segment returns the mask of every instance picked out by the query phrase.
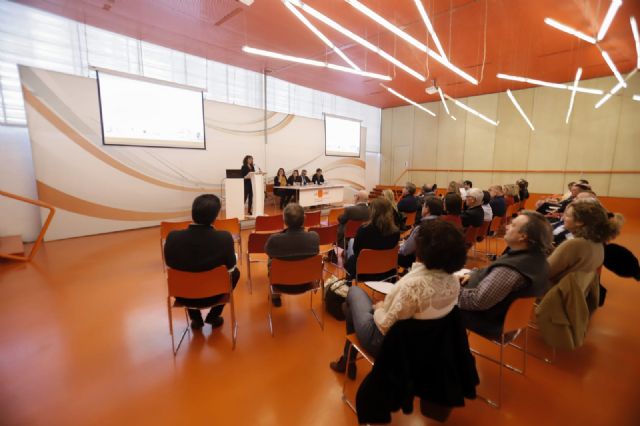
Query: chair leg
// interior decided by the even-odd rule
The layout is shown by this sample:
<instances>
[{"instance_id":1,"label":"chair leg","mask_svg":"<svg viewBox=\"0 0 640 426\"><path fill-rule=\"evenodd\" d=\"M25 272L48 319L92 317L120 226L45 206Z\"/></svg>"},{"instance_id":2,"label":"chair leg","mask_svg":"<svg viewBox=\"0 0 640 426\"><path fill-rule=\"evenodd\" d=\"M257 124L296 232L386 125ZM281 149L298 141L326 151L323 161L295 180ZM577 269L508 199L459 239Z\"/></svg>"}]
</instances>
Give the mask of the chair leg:
<instances>
[{"instance_id":1,"label":"chair leg","mask_svg":"<svg viewBox=\"0 0 640 426\"><path fill-rule=\"evenodd\" d=\"M310 293L310 309L316 320L319 324L321 328L321 330L324 330L324 303L321 304L322 311L320 314L320 318L319 318L317 313L316 312L313 308L313 294L315 290L311 290ZM321 291L321 298L323 302L324 300L324 286L323 283L320 287Z\"/></svg>"},{"instance_id":2,"label":"chair leg","mask_svg":"<svg viewBox=\"0 0 640 426\"><path fill-rule=\"evenodd\" d=\"M274 332L272 318L272 303L271 299L272 291L271 286L269 286L269 290L267 293L268 314L268 323L271 335L274 337Z\"/></svg>"},{"instance_id":3,"label":"chair leg","mask_svg":"<svg viewBox=\"0 0 640 426\"><path fill-rule=\"evenodd\" d=\"M349 360L351 360L351 352L355 349L353 344L351 344L348 351L347 356L347 366L345 369L343 380L342 399L349 407L355 414L356 412L356 408L354 402L353 404L346 395L347 373ZM353 362L356 362L355 358ZM357 353L356 356L357 358Z\"/></svg>"},{"instance_id":4,"label":"chair leg","mask_svg":"<svg viewBox=\"0 0 640 426\"><path fill-rule=\"evenodd\" d=\"M247 253L246 263L247 267L247 272L248 276L247 281L249 292L249 294L252 294L252 285L251 268L250 264L251 265L250 255L251 254Z\"/></svg>"},{"instance_id":5,"label":"chair leg","mask_svg":"<svg viewBox=\"0 0 640 426\"><path fill-rule=\"evenodd\" d=\"M237 324L237 320L235 316L235 305L233 297L233 289L231 289L230 298L230 310L232 334L232 350L235 350L236 345L237 333L238 326Z\"/></svg>"}]
</instances>

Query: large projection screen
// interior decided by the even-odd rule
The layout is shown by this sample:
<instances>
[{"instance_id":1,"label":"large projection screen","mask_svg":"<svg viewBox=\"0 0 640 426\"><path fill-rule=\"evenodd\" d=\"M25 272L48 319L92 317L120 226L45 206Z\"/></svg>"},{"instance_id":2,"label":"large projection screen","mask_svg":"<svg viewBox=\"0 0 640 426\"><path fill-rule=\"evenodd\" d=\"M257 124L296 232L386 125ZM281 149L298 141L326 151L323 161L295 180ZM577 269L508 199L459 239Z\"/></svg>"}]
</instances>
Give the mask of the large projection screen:
<instances>
[{"instance_id":1,"label":"large projection screen","mask_svg":"<svg viewBox=\"0 0 640 426\"><path fill-rule=\"evenodd\" d=\"M361 148L361 121L334 116L325 113L325 155L332 156L360 157Z\"/></svg>"},{"instance_id":2,"label":"large projection screen","mask_svg":"<svg viewBox=\"0 0 640 426\"><path fill-rule=\"evenodd\" d=\"M115 145L161 147L201 149L206 149L204 126L203 95L202 90L180 87L175 85L158 83L136 78L130 78L97 70L98 91L99 95L103 141L104 145Z\"/></svg>"}]
</instances>

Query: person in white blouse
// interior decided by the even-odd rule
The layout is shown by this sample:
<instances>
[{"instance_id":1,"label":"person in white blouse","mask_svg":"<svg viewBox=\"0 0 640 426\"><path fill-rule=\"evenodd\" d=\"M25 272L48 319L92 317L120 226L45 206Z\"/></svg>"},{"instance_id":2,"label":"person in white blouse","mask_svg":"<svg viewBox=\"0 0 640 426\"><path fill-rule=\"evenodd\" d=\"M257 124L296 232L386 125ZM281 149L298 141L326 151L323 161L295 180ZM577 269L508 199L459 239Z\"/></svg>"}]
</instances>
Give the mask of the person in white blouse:
<instances>
[{"instance_id":1,"label":"person in white blouse","mask_svg":"<svg viewBox=\"0 0 640 426\"><path fill-rule=\"evenodd\" d=\"M458 279L452 274L464 266L466 259L466 249L463 235L452 223L435 220L421 224L417 239L416 261L412 266L411 271L396 283L394 287L384 300L374 305L365 291L358 287L350 287L345 304L346 324L346 334L355 333L365 350L376 357L386 333L396 321L413 318L423 320L438 319L447 315L456 305L460 288ZM348 368L347 375L352 379L356 377L355 359L347 360L350 344L347 340L344 346L343 355L336 361L330 363L330 368L337 372L344 373Z\"/></svg>"}]
</instances>

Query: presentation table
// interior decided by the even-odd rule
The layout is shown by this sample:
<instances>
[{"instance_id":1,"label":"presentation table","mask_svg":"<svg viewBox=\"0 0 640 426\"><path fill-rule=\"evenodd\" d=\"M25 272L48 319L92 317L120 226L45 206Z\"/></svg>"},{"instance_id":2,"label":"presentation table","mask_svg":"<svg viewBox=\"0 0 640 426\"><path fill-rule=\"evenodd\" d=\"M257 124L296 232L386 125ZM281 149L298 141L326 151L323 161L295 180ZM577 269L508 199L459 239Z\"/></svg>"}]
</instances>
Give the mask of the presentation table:
<instances>
[{"instance_id":1,"label":"presentation table","mask_svg":"<svg viewBox=\"0 0 640 426\"><path fill-rule=\"evenodd\" d=\"M296 201L303 207L307 207L325 204L342 203L344 199L344 185L319 185L309 184L311 185L296 186L287 186L286 189L296 191Z\"/></svg>"}]
</instances>

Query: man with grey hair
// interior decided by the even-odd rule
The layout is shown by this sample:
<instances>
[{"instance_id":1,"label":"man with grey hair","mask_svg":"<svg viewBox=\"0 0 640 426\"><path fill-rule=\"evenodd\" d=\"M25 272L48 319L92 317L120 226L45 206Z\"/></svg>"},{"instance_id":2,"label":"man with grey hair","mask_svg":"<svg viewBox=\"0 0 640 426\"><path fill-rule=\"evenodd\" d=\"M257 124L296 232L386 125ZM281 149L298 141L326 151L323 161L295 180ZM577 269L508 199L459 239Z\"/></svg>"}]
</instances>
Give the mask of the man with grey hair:
<instances>
[{"instance_id":1,"label":"man with grey hair","mask_svg":"<svg viewBox=\"0 0 640 426\"><path fill-rule=\"evenodd\" d=\"M338 233L337 237L339 246L343 248L344 232L346 224L349 220L367 221L369 218L369 209L367 204L368 198L368 193L364 190L360 190L354 196L355 205L347 207L342 215L338 217Z\"/></svg>"},{"instance_id":2,"label":"man with grey hair","mask_svg":"<svg viewBox=\"0 0 640 426\"><path fill-rule=\"evenodd\" d=\"M403 189L402 198L398 202L397 207L398 211L404 213L411 213L416 212L420 209L419 201L415 195L416 191L416 185L408 181Z\"/></svg>"},{"instance_id":3,"label":"man with grey hair","mask_svg":"<svg viewBox=\"0 0 640 426\"><path fill-rule=\"evenodd\" d=\"M478 188L471 188L466 192L465 203L465 209L461 214L462 225L465 229L470 226L477 227L482 226L484 219L484 212L482 208L482 205L484 194L482 190Z\"/></svg>"},{"instance_id":4,"label":"man with grey hair","mask_svg":"<svg viewBox=\"0 0 640 426\"><path fill-rule=\"evenodd\" d=\"M319 235L315 232L306 232L303 227L304 223L304 210L298 203L290 203L285 208L283 212L283 216L286 227L284 231L271 235L268 239L265 245L265 252L271 258L287 260L299 260L319 254ZM280 294L272 294L272 302L275 307L281 306ZM306 290L306 284L301 284L301 291ZM296 286L288 286L288 290L293 290Z\"/></svg>"}]
</instances>

